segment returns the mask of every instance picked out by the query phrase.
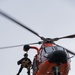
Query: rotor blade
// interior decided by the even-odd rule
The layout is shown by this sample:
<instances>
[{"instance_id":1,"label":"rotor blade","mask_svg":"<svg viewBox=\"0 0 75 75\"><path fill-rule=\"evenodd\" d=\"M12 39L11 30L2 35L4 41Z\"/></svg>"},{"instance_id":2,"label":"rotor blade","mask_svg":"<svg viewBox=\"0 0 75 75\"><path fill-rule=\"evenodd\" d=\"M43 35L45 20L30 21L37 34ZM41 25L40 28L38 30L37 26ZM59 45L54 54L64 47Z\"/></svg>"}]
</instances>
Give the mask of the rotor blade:
<instances>
[{"instance_id":1,"label":"rotor blade","mask_svg":"<svg viewBox=\"0 0 75 75\"><path fill-rule=\"evenodd\" d=\"M0 14L5 17L14 22L20 26L26 29L36 35L42 39L40 35L33 30L19 22L11 17L5 13L1 11L0 10Z\"/></svg>"},{"instance_id":2,"label":"rotor blade","mask_svg":"<svg viewBox=\"0 0 75 75\"><path fill-rule=\"evenodd\" d=\"M75 34L67 36L64 37L62 37L59 39L66 38L75 38Z\"/></svg>"},{"instance_id":3,"label":"rotor blade","mask_svg":"<svg viewBox=\"0 0 75 75\"><path fill-rule=\"evenodd\" d=\"M4 49L13 48L18 47L26 45L24 44L20 45L16 45L12 46L0 47L0 49Z\"/></svg>"},{"instance_id":4,"label":"rotor blade","mask_svg":"<svg viewBox=\"0 0 75 75\"><path fill-rule=\"evenodd\" d=\"M20 44L22 45L16 45L12 46L0 47L0 49L5 49L18 47L26 45L24 44ZM40 41L35 43L26 44L27 45L39 44L43 43L44 42Z\"/></svg>"},{"instance_id":5,"label":"rotor blade","mask_svg":"<svg viewBox=\"0 0 75 75\"><path fill-rule=\"evenodd\" d=\"M73 55L75 55L75 53L69 50L67 50L67 52Z\"/></svg>"},{"instance_id":6,"label":"rotor blade","mask_svg":"<svg viewBox=\"0 0 75 75\"><path fill-rule=\"evenodd\" d=\"M70 38L75 38L75 34L71 35L58 38L51 39L54 41L58 41L59 39Z\"/></svg>"}]
</instances>

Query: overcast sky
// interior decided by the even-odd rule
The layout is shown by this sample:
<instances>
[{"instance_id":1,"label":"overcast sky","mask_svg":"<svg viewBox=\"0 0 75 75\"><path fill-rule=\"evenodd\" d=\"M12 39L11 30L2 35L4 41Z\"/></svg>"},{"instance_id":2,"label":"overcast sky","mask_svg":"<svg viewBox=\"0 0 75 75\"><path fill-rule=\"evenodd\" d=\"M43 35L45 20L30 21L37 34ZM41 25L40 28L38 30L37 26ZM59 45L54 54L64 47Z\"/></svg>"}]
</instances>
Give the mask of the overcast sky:
<instances>
[{"instance_id":1,"label":"overcast sky","mask_svg":"<svg viewBox=\"0 0 75 75\"><path fill-rule=\"evenodd\" d=\"M0 10L4 11L10 15L14 18L20 21L20 22L24 24L30 28L36 31L38 34L47 38L52 38L64 36L68 35L75 34L75 1L73 0L0 0ZM16 45L22 44L26 44L40 41L40 38L39 38L33 34L26 30L20 27L14 23L9 20L5 18L0 15L0 47ZM17 65L17 61L23 57L24 51L23 52L22 47L17 47L19 48L5 49L0 50L0 75L16 75L18 71L20 66ZM60 40L57 42L56 43L69 49L75 52L75 39L63 39L65 40ZM69 75L74 75L75 65L75 56L71 61L71 69ZM36 53L36 51L32 50L31 49L28 53L31 60L33 60L33 57ZM26 73L26 69L24 69L21 74L21 75L25 75ZM40 46L38 45L37 45L38 47Z\"/></svg>"}]
</instances>

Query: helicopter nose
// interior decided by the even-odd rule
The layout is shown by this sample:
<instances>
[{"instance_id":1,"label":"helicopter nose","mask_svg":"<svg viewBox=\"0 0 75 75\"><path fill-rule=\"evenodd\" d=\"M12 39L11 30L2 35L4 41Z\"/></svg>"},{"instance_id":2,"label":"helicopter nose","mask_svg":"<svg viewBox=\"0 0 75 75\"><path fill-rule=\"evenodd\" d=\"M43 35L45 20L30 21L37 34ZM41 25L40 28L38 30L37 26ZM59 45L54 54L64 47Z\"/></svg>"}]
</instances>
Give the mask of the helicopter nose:
<instances>
[{"instance_id":1,"label":"helicopter nose","mask_svg":"<svg viewBox=\"0 0 75 75\"><path fill-rule=\"evenodd\" d=\"M62 63L66 63L67 61L67 56L65 52L63 51L54 51L53 53L48 55L49 62L55 63L59 63L57 64Z\"/></svg>"}]
</instances>

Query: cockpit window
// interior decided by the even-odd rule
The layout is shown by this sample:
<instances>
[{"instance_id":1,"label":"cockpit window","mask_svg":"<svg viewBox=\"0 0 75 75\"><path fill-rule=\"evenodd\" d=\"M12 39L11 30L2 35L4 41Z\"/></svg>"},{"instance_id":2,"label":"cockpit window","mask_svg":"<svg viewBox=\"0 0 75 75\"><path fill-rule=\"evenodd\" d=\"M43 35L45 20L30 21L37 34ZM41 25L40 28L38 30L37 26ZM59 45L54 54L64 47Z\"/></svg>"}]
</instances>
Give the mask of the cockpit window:
<instances>
[{"instance_id":1,"label":"cockpit window","mask_svg":"<svg viewBox=\"0 0 75 75\"><path fill-rule=\"evenodd\" d=\"M54 46L49 46L42 49L39 53L38 58L39 62L42 62L46 60L45 56L46 56L51 53L58 50L61 50L66 52L68 57L69 57L68 53L67 53L65 48L64 48L60 46L56 45Z\"/></svg>"},{"instance_id":2,"label":"cockpit window","mask_svg":"<svg viewBox=\"0 0 75 75\"><path fill-rule=\"evenodd\" d=\"M45 49L47 54L48 53L53 52L54 48L52 47L46 47Z\"/></svg>"},{"instance_id":3,"label":"cockpit window","mask_svg":"<svg viewBox=\"0 0 75 75\"><path fill-rule=\"evenodd\" d=\"M44 49L43 47L42 54L43 55L46 53L50 53L54 51L54 48L52 47L45 47Z\"/></svg>"},{"instance_id":4,"label":"cockpit window","mask_svg":"<svg viewBox=\"0 0 75 75\"><path fill-rule=\"evenodd\" d=\"M43 56L46 52L48 54L57 50L61 50L65 51L66 49L60 46L51 46L43 48L43 51L42 49L41 53Z\"/></svg>"},{"instance_id":5,"label":"cockpit window","mask_svg":"<svg viewBox=\"0 0 75 75\"><path fill-rule=\"evenodd\" d=\"M56 50L64 50L64 48L59 46L55 46Z\"/></svg>"}]
</instances>

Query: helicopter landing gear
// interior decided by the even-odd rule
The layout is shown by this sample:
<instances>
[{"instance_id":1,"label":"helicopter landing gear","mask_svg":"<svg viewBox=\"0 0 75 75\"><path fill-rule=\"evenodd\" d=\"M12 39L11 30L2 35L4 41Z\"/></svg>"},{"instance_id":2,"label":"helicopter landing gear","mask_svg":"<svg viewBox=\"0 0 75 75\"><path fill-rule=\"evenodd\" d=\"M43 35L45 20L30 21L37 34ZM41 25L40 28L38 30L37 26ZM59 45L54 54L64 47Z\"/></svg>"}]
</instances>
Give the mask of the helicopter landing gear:
<instances>
[{"instance_id":1,"label":"helicopter landing gear","mask_svg":"<svg viewBox=\"0 0 75 75\"><path fill-rule=\"evenodd\" d=\"M59 71L59 66L55 66L57 67L53 67L52 70L54 75L61 75Z\"/></svg>"},{"instance_id":2,"label":"helicopter landing gear","mask_svg":"<svg viewBox=\"0 0 75 75\"><path fill-rule=\"evenodd\" d=\"M54 72L54 75L60 75L60 72L56 73L58 72Z\"/></svg>"}]
</instances>

